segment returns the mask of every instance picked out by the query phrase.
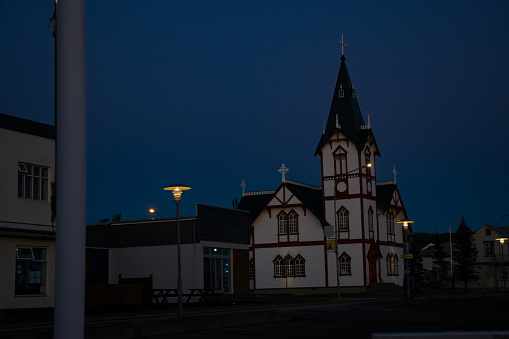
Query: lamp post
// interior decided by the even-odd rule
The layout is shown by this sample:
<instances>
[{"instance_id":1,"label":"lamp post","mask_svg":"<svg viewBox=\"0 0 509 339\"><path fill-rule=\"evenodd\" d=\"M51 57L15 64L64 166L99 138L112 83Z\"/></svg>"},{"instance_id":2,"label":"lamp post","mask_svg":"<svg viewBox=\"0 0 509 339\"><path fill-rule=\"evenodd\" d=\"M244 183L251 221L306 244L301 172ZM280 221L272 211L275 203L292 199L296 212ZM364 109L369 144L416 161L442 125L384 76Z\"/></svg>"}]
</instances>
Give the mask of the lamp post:
<instances>
[{"instance_id":1,"label":"lamp post","mask_svg":"<svg viewBox=\"0 0 509 339\"><path fill-rule=\"evenodd\" d=\"M404 254L406 255L409 254L408 233L409 231L409 224L414 222L414 221L407 219L403 219L396 222L401 224L402 222L405 233L405 249ZM404 264L405 270L404 279L406 279L406 293L405 295L406 299L410 299L410 281L408 264L408 260L405 255L404 259Z\"/></svg>"},{"instance_id":2,"label":"lamp post","mask_svg":"<svg viewBox=\"0 0 509 339\"><path fill-rule=\"evenodd\" d=\"M180 238L180 231L179 208L179 204L181 200L182 191L192 189L188 186L180 183L175 183L164 188L164 190L171 190L174 196L174 202L176 203L177 221L177 240L178 262L178 274L177 285L178 307L178 316L179 318L183 316L182 291L181 263Z\"/></svg>"},{"instance_id":3,"label":"lamp post","mask_svg":"<svg viewBox=\"0 0 509 339\"><path fill-rule=\"evenodd\" d=\"M341 301L340 286L340 270L339 253L338 249L339 233L337 222L337 217L336 196L336 192L337 188L336 177L334 183L334 226L336 242L335 247L336 266L337 272L336 276L337 280L337 298L339 303ZM349 174L353 172L367 167L372 167L371 163L367 163L367 164L355 169L349 171L343 174L340 174L338 178L346 177ZM336 159L338 158L336 155Z\"/></svg>"},{"instance_id":4,"label":"lamp post","mask_svg":"<svg viewBox=\"0 0 509 339\"><path fill-rule=\"evenodd\" d=\"M153 209L149 209L149 212L155 214L156 214L161 218L163 218L162 215Z\"/></svg>"},{"instance_id":5,"label":"lamp post","mask_svg":"<svg viewBox=\"0 0 509 339\"><path fill-rule=\"evenodd\" d=\"M502 288L503 294L505 294L505 290L506 284L504 268L504 251L503 253L504 242L509 239L507 238L498 238L494 240L496 240L500 242L501 252L501 278L503 285L503 290Z\"/></svg>"}]
</instances>

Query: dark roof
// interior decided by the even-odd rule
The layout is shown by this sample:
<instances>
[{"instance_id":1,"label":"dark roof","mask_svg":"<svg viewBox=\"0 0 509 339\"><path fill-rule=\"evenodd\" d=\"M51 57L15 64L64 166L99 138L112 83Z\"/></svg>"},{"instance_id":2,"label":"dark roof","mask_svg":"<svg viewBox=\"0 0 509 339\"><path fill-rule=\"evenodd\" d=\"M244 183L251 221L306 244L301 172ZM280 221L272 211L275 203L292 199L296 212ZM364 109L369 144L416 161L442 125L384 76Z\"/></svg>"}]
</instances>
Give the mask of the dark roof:
<instances>
[{"instance_id":1,"label":"dark roof","mask_svg":"<svg viewBox=\"0 0 509 339\"><path fill-rule=\"evenodd\" d=\"M286 187L288 187L303 204L310 209L313 214L320 220L322 226L329 225L329 223L325 219L323 213L323 205L322 194L321 190L314 189L299 185L298 184L286 183Z\"/></svg>"},{"instance_id":2,"label":"dark roof","mask_svg":"<svg viewBox=\"0 0 509 339\"><path fill-rule=\"evenodd\" d=\"M369 134L362 130L361 126L365 125L355 93L345 63L346 58L342 55L341 63L335 88L333 95L331 106L325 131L318 144L315 155L319 153L323 145L332 135L336 129L336 115L338 115L338 121L341 127L341 131L360 148L363 148ZM339 98L338 94L341 88L343 91L344 97Z\"/></svg>"},{"instance_id":3,"label":"dark roof","mask_svg":"<svg viewBox=\"0 0 509 339\"><path fill-rule=\"evenodd\" d=\"M51 139L55 139L56 134L56 130L54 126L49 125L29 120L8 115L0 113L0 128L7 129L23 133L37 136Z\"/></svg>"},{"instance_id":4,"label":"dark roof","mask_svg":"<svg viewBox=\"0 0 509 339\"><path fill-rule=\"evenodd\" d=\"M491 226L490 224L490 228L496 231L500 234L505 236L509 236L509 226Z\"/></svg>"},{"instance_id":5,"label":"dark roof","mask_svg":"<svg viewBox=\"0 0 509 339\"><path fill-rule=\"evenodd\" d=\"M307 185L301 185L296 182L291 183L287 182L279 186L281 187L286 186L320 221L321 225L330 225L325 219L323 215L322 194L320 189L314 189ZM249 195L242 197L238 205L238 209L246 210L250 212L251 222L255 219L266 206L275 193L269 194Z\"/></svg>"},{"instance_id":6,"label":"dark roof","mask_svg":"<svg viewBox=\"0 0 509 339\"><path fill-rule=\"evenodd\" d=\"M250 222L252 223L254 220L266 205L269 201L272 198L273 194L261 194L257 195L249 195L243 196L238 204L238 209L248 211L250 212Z\"/></svg>"},{"instance_id":7,"label":"dark roof","mask_svg":"<svg viewBox=\"0 0 509 339\"><path fill-rule=\"evenodd\" d=\"M376 193L378 205L385 211L389 210L392 198L393 197L396 186L395 184L388 184L384 185L376 185Z\"/></svg>"}]
</instances>

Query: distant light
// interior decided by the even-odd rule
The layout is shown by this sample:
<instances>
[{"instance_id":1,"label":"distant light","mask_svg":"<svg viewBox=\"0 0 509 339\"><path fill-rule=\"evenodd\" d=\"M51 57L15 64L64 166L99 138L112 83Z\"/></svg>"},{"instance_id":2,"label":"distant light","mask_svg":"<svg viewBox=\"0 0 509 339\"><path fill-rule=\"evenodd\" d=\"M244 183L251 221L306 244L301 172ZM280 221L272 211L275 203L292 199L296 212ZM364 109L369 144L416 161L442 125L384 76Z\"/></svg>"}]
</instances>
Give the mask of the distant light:
<instances>
[{"instance_id":1,"label":"distant light","mask_svg":"<svg viewBox=\"0 0 509 339\"><path fill-rule=\"evenodd\" d=\"M372 164L371 163L367 163L366 166L367 168L368 166L368 168L372 166Z\"/></svg>"}]
</instances>

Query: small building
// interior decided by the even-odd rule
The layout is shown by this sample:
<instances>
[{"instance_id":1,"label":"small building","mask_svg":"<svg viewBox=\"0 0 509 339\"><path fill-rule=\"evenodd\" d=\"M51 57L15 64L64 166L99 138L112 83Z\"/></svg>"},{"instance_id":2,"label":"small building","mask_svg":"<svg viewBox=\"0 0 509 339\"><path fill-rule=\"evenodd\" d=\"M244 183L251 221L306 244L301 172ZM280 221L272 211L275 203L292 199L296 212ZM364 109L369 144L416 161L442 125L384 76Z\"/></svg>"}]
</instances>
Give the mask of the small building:
<instances>
[{"instance_id":1,"label":"small building","mask_svg":"<svg viewBox=\"0 0 509 339\"><path fill-rule=\"evenodd\" d=\"M87 284L117 284L120 278L139 278L152 276L152 288L157 289L177 289L177 221L175 217L145 220L112 222L87 225L86 278ZM180 217L180 232L182 280L184 294L188 289L213 289L222 293L243 294L248 292L249 276L249 213L240 210L197 204L196 216Z\"/></svg>"},{"instance_id":2,"label":"small building","mask_svg":"<svg viewBox=\"0 0 509 339\"><path fill-rule=\"evenodd\" d=\"M426 273L427 282L434 284L442 282L443 278L451 279L451 242L443 242L441 244L445 255L443 265L441 268L436 264L436 260L434 259L435 253L435 247L434 243L430 243L422 248L419 252L422 259L423 268ZM455 243L452 243L452 251L454 251Z\"/></svg>"},{"instance_id":3,"label":"small building","mask_svg":"<svg viewBox=\"0 0 509 339\"><path fill-rule=\"evenodd\" d=\"M498 290L502 288L505 280L507 288L509 278L508 274L509 270L509 263L507 259L509 255L508 241L505 241L503 244L495 239L504 238L509 238L509 226L499 227L486 224L473 234L474 240L478 250L477 265L478 269L476 273L480 276L480 280L476 281L474 287L479 287L483 290Z\"/></svg>"},{"instance_id":4,"label":"small building","mask_svg":"<svg viewBox=\"0 0 509 339\"><path fill-rule=\"evenodd\" d=\"M54 307L55 240L55 217L52 206L53 194L53 184L55 180L55 127L40 123L3 114L0 114L0 188L0 200L0 309L33 308Z\"/></svg>"}]
</instances>

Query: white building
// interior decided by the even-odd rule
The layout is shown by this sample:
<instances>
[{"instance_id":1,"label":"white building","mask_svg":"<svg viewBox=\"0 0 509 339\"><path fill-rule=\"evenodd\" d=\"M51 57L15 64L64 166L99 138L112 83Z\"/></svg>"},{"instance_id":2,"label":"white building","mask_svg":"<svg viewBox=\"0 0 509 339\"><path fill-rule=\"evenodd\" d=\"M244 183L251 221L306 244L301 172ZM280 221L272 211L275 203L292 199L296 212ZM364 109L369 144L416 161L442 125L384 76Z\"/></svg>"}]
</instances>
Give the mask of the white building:
<instances>
[{"instance_id":1,"label":"white building","mask_svg":"<svg viewBox=\"0 0 509 339\"><path fill-rule=\"evenodd\" d=\"M403 248L403 227L395 221L408 218L396 182L396 174L394 170L394 181L376 182L377 169L375 156L380 154L369 120L366 124L360 110L355 91L348 74L343 54L327 122L315 152L321 158L321 186L317 187L285 179L285 174L288 169L284 166L279 170L283 177L282 184L274 191L244 193L237 207L251 212L251 233L250 262L251 288L256 291L280 290L285 288L319 291L337 286L337 268L339 260L341 287L363 290L371 283L393 283L402 286L404 273ZM338 259L334 250L337 242Z\"/></svg>"},{"instance_id":2,"label":"white building","mask_svg":"<svg viewBox=\"0 0 509 339\"><path fill-rule=\"evenodd\" d=\"M0 309L54 307L55 234L55 226L52 208L52 187L55 180L55 127L2 114L0 114L0 159L0 213Z\"/></svg>"}]
</instances>

